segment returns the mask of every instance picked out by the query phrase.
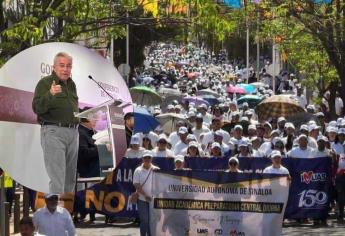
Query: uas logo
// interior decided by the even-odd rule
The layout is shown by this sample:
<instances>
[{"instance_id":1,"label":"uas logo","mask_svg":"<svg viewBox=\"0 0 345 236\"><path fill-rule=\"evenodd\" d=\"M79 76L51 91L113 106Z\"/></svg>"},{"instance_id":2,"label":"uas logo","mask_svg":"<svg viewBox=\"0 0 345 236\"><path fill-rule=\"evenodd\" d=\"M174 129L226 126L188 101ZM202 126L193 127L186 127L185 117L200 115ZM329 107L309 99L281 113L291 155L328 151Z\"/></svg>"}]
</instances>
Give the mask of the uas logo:
<instances>
[{"instance_id":1,"label":"uas logo","mask_svg":"<svg viewBox=\"0 0 345 236\"><path fill-rule=\"evenodd\" d=\"M231 230L229 236L245 236L245 233L240 231L235 230Z\"/></svg>"},{"instance_id":2,"label":"uas logo","mask_svg":"<svg viewBox=\"0 0 345 236\"><path fill-rule=\"evenodd\" d=\"M326 181L327 177L326 173L315 173L312 171L307 171L309 172L305 172L301 173L301 182L308 184L311 182L313 182Z\"/></svg>"},{"instance_id":3,"label":"uas logo","mask_svg":"<svg viewBox=\"0 0 345 236\"><path fill-rule=\"evenodd\" d=\"M208 229L202 229L198 228L197 231L198 235L206 235L204 236L208 235Z\"/></svg>"}]
</instances>

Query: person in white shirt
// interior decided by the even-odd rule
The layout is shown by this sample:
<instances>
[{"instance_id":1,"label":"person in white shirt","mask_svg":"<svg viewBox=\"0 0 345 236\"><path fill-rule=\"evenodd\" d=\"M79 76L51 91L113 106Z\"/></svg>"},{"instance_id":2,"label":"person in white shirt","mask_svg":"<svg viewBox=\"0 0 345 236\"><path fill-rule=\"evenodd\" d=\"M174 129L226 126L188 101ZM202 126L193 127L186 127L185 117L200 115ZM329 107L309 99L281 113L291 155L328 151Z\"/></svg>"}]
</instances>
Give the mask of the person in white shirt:
<instances>
[{"instance_id":1,"label":"person in white shirt","mask_svg":"<svg viewBox=\"0 0 345 236\"><path fill-rule=\"evenodd\" d=\"M226 172L233 173L243 173L243 171L239 169L239 162L238 158L234 157L231 157L228 162L228 167L229 167L226 171Z\"/></svg>"},{"instance_id":2,"label":"person in white shirt","mask_svg":"<svg viewBox=\"0 0 345 236\"><path fill-rule=\"evenodd\" d=\"M272 161L272 165L265 168L263 171L264 174L285 174L289 175L289 173L288 169L281 165L281 153L278 151L276 150L272 151L272 152L270 156Z\"/></svg>"},{"instance_id":3,"label":"person in white shirt","mask_svg":"<svg viewBox=\"0 0 345 236\"><path fill-rule=\"evenodd\" d=\"M46 206L37 210L33 216L33 221L36 231L40 234L48 236L75 236L75 228L70 214L65 208L58 206L58 195L54 194L45 194L45 198Z\"/></svg>"},{"instance_id":4,"label":"person in white shirt","mask_svg":"<svg viewBox=\"0 0 345 236\"><path fill-rule=\"evenodd\" d=\"M335 110L337 115L340 116L343 114L343 109L344 105L343 104L343 100L339 97L338 93L335 99Z\"/></svg>"},{"instance_id":5,"label":"person in white shirt","mask_svg":"<svg viewBox=\"0 0 345 236\"><path fill-rule=\"evenodd\" d=\"M172 151L171 150L167 148L168 140L165 134L161 134L158 139L157 146L157 147L152 150L152 153L154 157L163 157L167 158L168 157L172 158L174 156Z\"/></svg>"},{"instance_id":6,"label":"person in white shirt","mask_svg":"<svg viewBox=\"0 0 345 236\"><path fill-rule=\"evenodd\" d=\"M314 149L317 149L317 141L316 141L318 136L319 136L320 127L318 126L314 123L310 125L309 124L308 130L309 128L308 145L308 146Z\"/></svg>"},{"instance_id":7,"label":"person in white shirt","mask_svg":"<svg viewBox=\"0 0 345 236\"><path fill-rule=\"evenodd\" d=\"M206 124L210 125L212 121L212 115L206 111L208 110L208 109L206 104L200 104L198 107L198 112L199 112L203 115L203 119Z\"/></svg>"},{"instance_id":8,"label":"person in white shirt","mask_svg":"<svg viewBox=\"0 0 345 236\"><path fill-rule=\"evenodd\" d=\"M193 128L192 129L193 134L196 136L198 142L202 142L201 141L200 135L203 133L206 133L210 131L207 127L203 125L203 117L201 113L198 113L195 120L195 127Z\"/></svg>"},{"instance_id":9,"label":"person in white shirt","mask_svg":"<svg viewBox=\"0 0 345 236\"><path fill-rule=\"evenodd\" d=\"M322 135L319 135L317 139L317 142L318 146L317 150L315 150L314 156L315 158L324 157L329 157L331 156L331 152L326 146L327 141L328 143L328 138Z\"/></svg>"},{"instance_id":10,"label":"person in white shirt","mask_svg":"<svg viewBox=\"0 0 345 236\"><path fill-rule=\"evenodd\" d=\"M211 144L209 154L210 157L218 158L222 158L223 156L223 155L220 144L216 142L215 142Z\"/></svg>"},{"instance_id":11,"label":"person in white shirt","mask_svg":"<svg viewBox=\"0 0 345 236\"><path fill-rule=\"evenodd\" d=\"M125 157L130 158L141 158L143 153L145 150L145 148L141 147L140 146L140 139L137 135L133 135L131 138L130 144L130 148L126 150Z\"/></svg>"},{"instance_id":12,"label":"person in white shirt","mask_svg":"<svg viewBox=\"0 0 345 236\"><path fill-rule=\"evenodd\" d=\"M180 139L178 133L179 128L186 125L184 123L183 121L178 121L175 126L176 131L172 132L169 136L170 143L172 147L172 149L173 149Z\"/></svg>"},{"instance_id":13,"label":"person in white shirt","mask_svg":"<svg viewBox=\"0 0 345 236\"><path fill-rule=\"evenodd\" d=\"M152 199L152 182L153 170L160 169L152 164L152 153L146 150L142 157L143 162L140 166L135 169L133 176L133 184L138 194L138 201L137 203L140 222L140 234L144 236L150 235L149 204Z\"/></svg>"},{"instance_id":14,"label":"person in white shirt","mask_svg":"<svg viewBox=\"0 0 345 236\"><path fill-rule=\"evenodd\" d=\"M341 134L345 131L344 129L338 130L336 127L330 126L326 129L331 148L333 150L334 150L335 153L340 155L340 154L344 153L344 149L342 143L344 138L344 134Z\"/></svg>"},{"instance_id":15,"label":"person in white shirt","mask_svg":"<svg viewBox=\"0 0 345 236\"><path fill-rule=\"evenodd\" d=\"M294 148L290 151L287 154L288 157L297 158L312 158L314 157L315 149L312 148L308 146L308 138L305 134L301 134L298 138L298 140L299 146Z\"/></svg>"},{"instance_id":16,"label":"person in white shirt","mask_svg":"<svg viewBox=\"0 0 345 236\"><path fill-rule=\"evenodd\" d=\"M180 127L178 133L180 139L175 146L173 150L174 156L181 154L184 149L188 148L187 135L188 137L188 129L185 127Z\"/></svg>"},{"instance_id":17,"label":"person in white shirt","mask_svg":"<svg viewBox=\"0 0 345 236\"><path fill-rule=\"evenodd\" d=\"M228 132L222 129L221 130L222 122L219 118L215 117L212 121L212 131L210 131L206 133L200 134L203 136L202 141L202 147L205 151L208 146L208 145L214 141L214 132L217 131L222 135L224 144L225 143L228 143L230 140L230 136Z\"/></svg>"},{"instance_id":18,"label":"person in white shirt","mask_svg":"<svg viewBox=\"0 0 345 236\"><path fill-rule=\"evenodd\" d=\"M340 223L344 223L344 218L343 220L344 215L345 195L345 158L344 154L340 154L339 157L338 159L337 157L337 170L335 180L335 186L337 193L337 203L339 211L337 218L338 222Z\"/></svg>"},{"instance_id":19,"label":"person in white shirt","mask_svg":"<svg viewBox=\"0 0 345 236\"><path fill-rule=\"evenodd\" d=\"M243 140L239 142L238 147L239 152L237 156L239 158L248 157L252 157L250 151L249 146L249 142L247 140Z\"/></svg>"}]
</instances>

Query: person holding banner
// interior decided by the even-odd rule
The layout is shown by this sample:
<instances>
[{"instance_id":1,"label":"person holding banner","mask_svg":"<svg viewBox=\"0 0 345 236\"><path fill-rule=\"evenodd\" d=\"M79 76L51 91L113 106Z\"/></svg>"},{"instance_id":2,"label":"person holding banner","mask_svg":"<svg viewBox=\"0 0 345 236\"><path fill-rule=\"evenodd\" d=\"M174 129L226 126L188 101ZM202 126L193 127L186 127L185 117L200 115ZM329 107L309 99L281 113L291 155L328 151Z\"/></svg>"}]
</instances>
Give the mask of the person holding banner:
<instances>
[{"instance_id":1,"label":"person holding banner","mask_svg":"<svg viewBox=\"0 0 345 236\"><path fill-rule=\"evenodd\" d=\"M142 156L143 163L135 169L133 177L133 184L136 190L139 195L137 204L138 206L138 210L140 222L140 232L141 236L150 236L150 230L149 223L150 225L149 208L149 203L152 199L152 171L159 168L153 165L152 162L153 154L149 151L145 151Z\"/></svg>"},{"instance_id":2,"label":"person holding banner","mask_svg":"<svg viewBox=\"0 0 345 236\"><path fill-rule=\"evenodd\" d=\"M75 82L71 79L72 61L72 57L65 52L60 52L54 57L53 73L49 76L42 78L38 83L36 87L32 104L33 111L37 114L37 120L41 127L41 144L43 151L45 165L47 173L50 179L49 188L49 192L54 193L60 193L73 192L76 181L76 176L78 152L78 128L79 120L73 115L79 111L78 106L78 97Z\"/></svg>"},{"instance_id":3,"label":"person holding banner","mask_svg":"<svg viewBox=\"0 0 345 236\"><path fill-rule=\"evenodd\" d=\"M229 169L225 171L227 172L234 173L243 173L243 171L239 169L239 162L238 158L234 157L231 157L229 160Z\"/></svg>"},{"instance_id":4,"label":"person holding banner","mask_svg":"<svg viewBox=\"0 0 345 236\"><path fill-rule=\"evenodd\" d=\"M281 165L281 160L282 156L280 152L281 151L273 150L270 156L272 161L272 165L265 168L263 172L265 174L285 174L289 175L289 171L285 167Z\"/></svg>"}]
</instances>

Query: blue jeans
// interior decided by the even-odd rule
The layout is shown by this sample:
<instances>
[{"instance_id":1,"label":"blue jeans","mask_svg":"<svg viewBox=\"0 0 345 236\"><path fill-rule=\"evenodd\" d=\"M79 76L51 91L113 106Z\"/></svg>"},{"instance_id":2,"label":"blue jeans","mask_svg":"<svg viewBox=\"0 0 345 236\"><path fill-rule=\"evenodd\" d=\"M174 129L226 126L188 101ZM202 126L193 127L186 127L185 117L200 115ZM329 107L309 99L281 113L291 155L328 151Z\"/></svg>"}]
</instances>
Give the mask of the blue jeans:
<instances>
[{"instance_id":1,"label":"blue jeans","mask_svg":"<svg viewBox=\"0 0 345 236\"><path fill-rule=\"evenodd\" d=\"M150 229L149 210L149 203L138 199L138 203L137 201L138 206L138 210L140 222L140 235L143 236L150 236Z\"/></svg>"}]
</instances>

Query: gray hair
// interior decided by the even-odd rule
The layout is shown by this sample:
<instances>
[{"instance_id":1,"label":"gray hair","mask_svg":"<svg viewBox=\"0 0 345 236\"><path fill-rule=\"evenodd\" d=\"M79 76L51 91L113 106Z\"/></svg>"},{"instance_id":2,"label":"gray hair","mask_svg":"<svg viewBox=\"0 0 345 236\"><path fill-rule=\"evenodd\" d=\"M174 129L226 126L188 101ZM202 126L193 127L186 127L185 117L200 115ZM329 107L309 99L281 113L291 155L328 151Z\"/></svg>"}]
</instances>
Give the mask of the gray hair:
<instances>
[{"instance_id":1,"label":"gray hair","mask_svg":"<svg viewBox=\"0 0 345 236\"><path fill-rule=\"evenodd\" d=\"M72 64L73 59L68 53L64 52L60 52L56 54L54 58L54 65L56 64L59 57L62 57L67 58Z\"/></svg>"}]
</instances>

